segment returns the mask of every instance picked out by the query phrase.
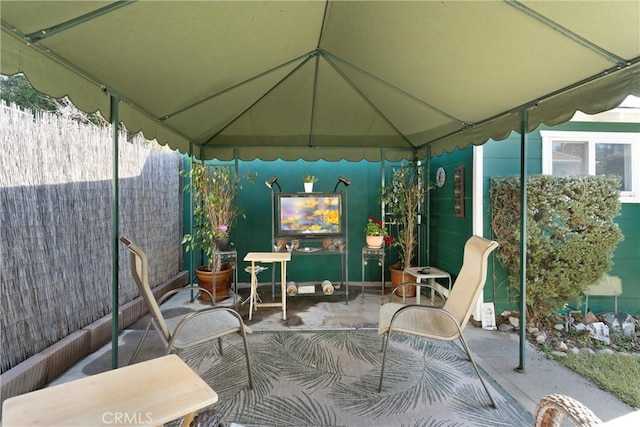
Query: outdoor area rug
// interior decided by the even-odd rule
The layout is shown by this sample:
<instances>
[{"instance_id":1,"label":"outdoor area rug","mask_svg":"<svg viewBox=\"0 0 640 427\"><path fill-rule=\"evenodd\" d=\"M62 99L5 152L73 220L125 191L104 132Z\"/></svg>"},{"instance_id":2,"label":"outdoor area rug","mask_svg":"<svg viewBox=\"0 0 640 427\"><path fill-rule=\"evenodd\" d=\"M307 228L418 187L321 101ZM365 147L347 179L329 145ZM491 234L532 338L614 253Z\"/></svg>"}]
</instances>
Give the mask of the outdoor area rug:
<instances>
[{"instance_id":1,"label":"outdoor area rug","mask_svg":"<svg viewBox=\"0 0 640 427\"><path fill-rule=\"evenodd\" d=\"M227 422L248 426L490 426L532 426L532 416L485 374L498 408L493 409L471 364L462 350L452 343L443 343L398 333L393 335L388 354L382 393L378 393L382 353L381 348L382 339L375 330L346 330L255 332L249 336L254 388L249 390L247 384L246 364L239 338L225 337L224 356L219 355L217 346L203 346L181 352L180 356L218 393L219 400L213 407L224 415Z\"/></svg>"}]
</instances>

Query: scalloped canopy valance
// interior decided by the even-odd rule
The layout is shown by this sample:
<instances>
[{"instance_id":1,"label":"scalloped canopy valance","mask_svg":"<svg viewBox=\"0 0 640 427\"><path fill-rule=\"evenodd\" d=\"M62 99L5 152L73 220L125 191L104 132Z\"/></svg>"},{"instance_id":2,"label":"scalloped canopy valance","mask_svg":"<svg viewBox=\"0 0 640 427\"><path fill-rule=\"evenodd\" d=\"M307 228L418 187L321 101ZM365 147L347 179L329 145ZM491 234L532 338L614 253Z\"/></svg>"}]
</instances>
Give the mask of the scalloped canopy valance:
<instances>
[{"instance_id":1,"label":"scalloped canopy valance","mask_svg":"<svg viewBox=\"0 0 640 427\"><path fill-rule=\"evenodd\" d=\"M629 94L640 95L640 1L405 1L115 1L1 1L1 74L24 73L36 89L58 98L67 94L78 108L110 118L111 95L118 99L118 117L130 131L142 131L146 137L201 158L367 160L420 158L507 136L512 130L520 131L522 110L528 110L528 131L543 123L551 125L567 121L577 109L592 114L615 107Z\"/></svg>"}]
</instances>

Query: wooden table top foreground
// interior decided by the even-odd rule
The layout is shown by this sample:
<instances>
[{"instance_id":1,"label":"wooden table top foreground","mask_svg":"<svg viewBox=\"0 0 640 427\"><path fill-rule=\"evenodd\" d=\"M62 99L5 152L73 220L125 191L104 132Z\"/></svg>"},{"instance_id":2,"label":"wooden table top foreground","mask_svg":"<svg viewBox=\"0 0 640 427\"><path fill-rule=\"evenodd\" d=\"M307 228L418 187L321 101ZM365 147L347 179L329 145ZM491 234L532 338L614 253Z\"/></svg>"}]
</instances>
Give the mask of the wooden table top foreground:
<instances>
[{"instance_id":1,"label":"wooden table top foreground","mask_svg":"<svg viewBox=\"0 0 640 427\"><path fill-rule=\"evenodd\" d=\"M22 426L84 426L113 425L124 426L161 425L196 411L217 401L218 395L189 367L176 354L162 357L62 384L24 394L5 400L3 404L2 423L3 427Z\"/></svg>"}]
</instances>

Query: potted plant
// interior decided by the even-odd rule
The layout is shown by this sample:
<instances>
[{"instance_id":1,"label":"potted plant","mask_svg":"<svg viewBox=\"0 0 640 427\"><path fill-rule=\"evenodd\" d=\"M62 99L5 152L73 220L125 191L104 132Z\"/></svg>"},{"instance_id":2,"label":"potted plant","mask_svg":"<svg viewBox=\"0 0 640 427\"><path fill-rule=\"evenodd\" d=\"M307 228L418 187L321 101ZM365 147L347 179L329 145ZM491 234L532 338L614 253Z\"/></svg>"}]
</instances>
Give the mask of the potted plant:
<instances>
[{"instance_id":1,"label":"potted plant","mask_svg":"<svg viewBox=\"0 0 640 427\"><path fill-rule=\"evenodd\" d=\"M192 191L194 203L194 220L197 225L193 234L186 234L182 241L186 251L201 249L208 263L195 269L199 285L213 293L213 283L215 278L215 300L222 299L228 296L233 274L233 266L228 263L223 263L223 257L219 252L230 251L230 240L229 233L239 216L245 217L237 202L239 179L232 167L220 165L207 165L203 163L194 163L192 170L184 174L191 179L190 183L185 187L185 191ZM207 295L203 294L203 299L208 299Z\"/></svg>"},{"instance_id":2,"label":"potted plant","mask_svg":"<svg viewBox=\"0 0 640 427\"><path fill-rule=\"evenodd\" d=\"M387 234L388 232L382 221L378 220L374 220L370 215L368 221L365 227L366 244L370 248L381 248L383 243L392 244L393 238Z\"/></svg>"},{"instance_id":3,"label":"potted plant","mask_svg":"<svg viewBox=\"0 0 640 427\"><path fill-rule=\"evenodd\" d=\"M317 179L318 178L313 175L303 175L303 180L305 191L306 192L308 193L313 192L313 185L316 181L317 183Z\"/></svg>"},{"instance_id":4,"label":"potted plant","mask_svg":"<svg viewBox=\"0 0 640 427\"><path fill-rule=\"evenodd\" d=\"M425 192L432 188L431 184L424 186L418 165L411 163L404 163L394 169L390 183L380 189L381 197L385 212L389 215L390 220L397 228L397 238L393 241L392 246L398 249L399 262L390 266L392 286L397 287L402 283L402 272L406 266L410 266L415 256L418 239L418 218L424 200ZM406 287L404 296L415 296L415 287Z\"/></svg>"}]
</instances>

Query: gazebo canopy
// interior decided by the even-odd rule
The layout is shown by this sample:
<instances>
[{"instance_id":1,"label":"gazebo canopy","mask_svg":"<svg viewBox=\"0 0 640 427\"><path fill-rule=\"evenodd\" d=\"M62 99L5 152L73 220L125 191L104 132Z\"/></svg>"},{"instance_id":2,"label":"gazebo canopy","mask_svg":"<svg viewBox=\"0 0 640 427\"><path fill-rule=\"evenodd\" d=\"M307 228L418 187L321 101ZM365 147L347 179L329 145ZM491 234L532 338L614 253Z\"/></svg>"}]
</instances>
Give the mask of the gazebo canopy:
<instances>
[{"instance_id":1,"label":"gazebo canopy","mask_svg":"<svg viewBox=\"0 0 640 427\"><path fill-rule=\"evenodd\" d=\"M110 121L110 94L119 100L119 118L128 129L187 153L192 142L199 158L281 159L373 160L421 157L505 137L513 130L520 130L522 110L528 109L528 131L543 123L553 125L569 120L576 110L592 114L615 107L629 94L640 95L640 1L334 1L68 1L1 1L1 74L24 73L35 88L55 97L68 96L78 108L90 112L98 111Z\"/></svg>"}]
</instances>

